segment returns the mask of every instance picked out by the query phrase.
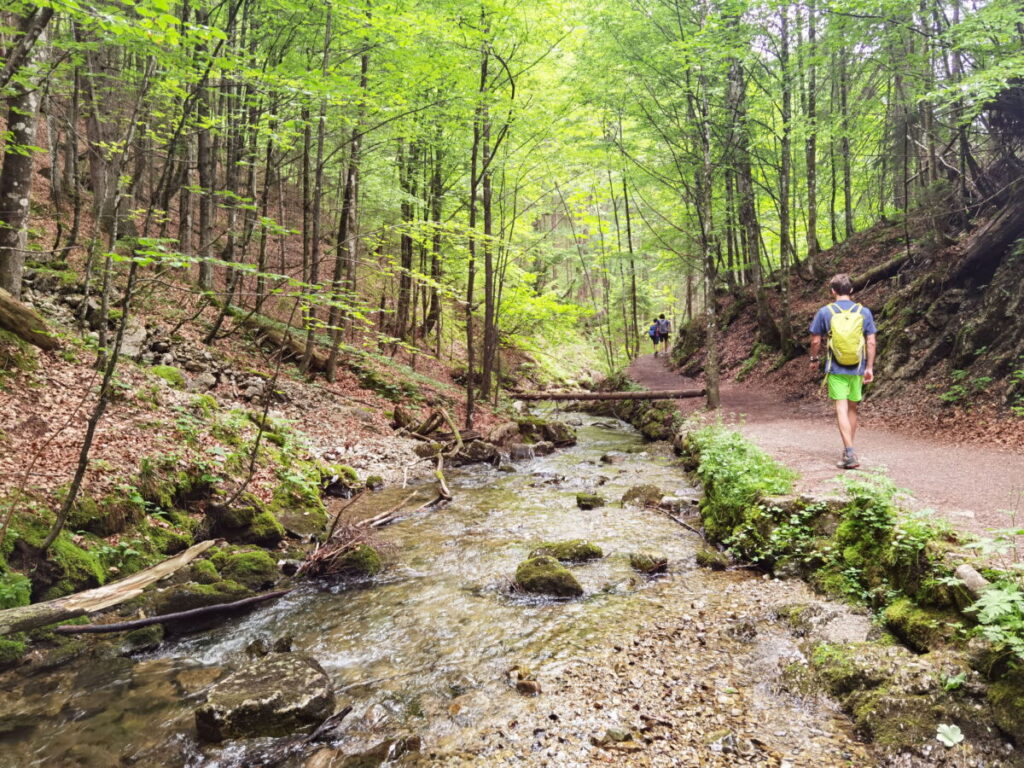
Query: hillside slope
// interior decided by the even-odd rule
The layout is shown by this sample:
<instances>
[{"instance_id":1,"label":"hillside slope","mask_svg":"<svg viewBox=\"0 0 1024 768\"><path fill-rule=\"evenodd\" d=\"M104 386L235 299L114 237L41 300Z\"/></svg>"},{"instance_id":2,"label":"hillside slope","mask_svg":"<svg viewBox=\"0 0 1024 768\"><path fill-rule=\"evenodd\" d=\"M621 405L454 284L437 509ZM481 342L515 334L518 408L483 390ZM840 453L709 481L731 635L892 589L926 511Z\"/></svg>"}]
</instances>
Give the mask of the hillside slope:
<instances>
[{"instance_id":1,"label":"hillside slope","mask_svg":"<svg viewBox=\"0 0 1024 768\"><path fill-rule=\"evenodd\" d=\"M909 224L882 222L819 256L817 280L793 275L789 284L790 310L798 342L795 357L787 361L779 351L759 342L750 288L717 297L722 336L723 381L748 381L776 389L794 401L813 395L820 379L804 357L807 328L815 310L830 299L825 285L830 275L845 271L864 284L854 298L874 310L880 332L875 382L868 395L872 411L889 423L904 429L934 432L937 426L944 438L1018 445L1024 440L1024 291L1024 209L1010 204L961 231L936 232L920 215ZM702 317L681 328L672 351L672 362L687 376L702 372L704 361ZM777 284L768 297L776 316L780 316L782 303Z\"/></svg>"}]
</instances>

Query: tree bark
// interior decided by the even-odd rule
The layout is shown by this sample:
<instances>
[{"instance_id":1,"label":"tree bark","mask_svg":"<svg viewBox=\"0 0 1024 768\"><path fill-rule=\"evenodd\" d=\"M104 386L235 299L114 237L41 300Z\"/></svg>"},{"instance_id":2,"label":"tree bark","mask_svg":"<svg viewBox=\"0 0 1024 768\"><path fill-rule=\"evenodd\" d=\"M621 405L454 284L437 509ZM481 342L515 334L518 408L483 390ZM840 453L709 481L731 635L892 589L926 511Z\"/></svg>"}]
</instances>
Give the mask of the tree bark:
<instances>
[{"instance_id":1,"label":"tree bark","mask_svg":"<svg viewBox=\"0 0 1024 768\"><path fill-rule=\"evenodd\" d=\"M34 87L25 88L19 85L14 94L7 99L6 127L8 132L2 167L0 167L0 288L10 293L15 299L20 298L27 245L28 218L35 153L31 148L36 144L40 91ZM52 9L37 9L21 20L19 41L0 75L0 87L20 69L31 66L39 60L42 47L35 44L52 15Z\"/></svg>"}]
</instances>

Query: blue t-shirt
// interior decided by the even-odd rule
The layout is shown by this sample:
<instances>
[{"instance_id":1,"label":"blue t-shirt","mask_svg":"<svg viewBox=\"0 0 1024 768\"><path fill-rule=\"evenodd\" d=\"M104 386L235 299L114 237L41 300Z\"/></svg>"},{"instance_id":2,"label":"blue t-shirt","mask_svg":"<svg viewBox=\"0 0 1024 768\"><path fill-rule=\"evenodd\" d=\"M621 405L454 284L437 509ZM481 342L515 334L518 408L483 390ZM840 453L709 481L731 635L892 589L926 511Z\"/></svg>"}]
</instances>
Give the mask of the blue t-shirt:
<instances>
[{"instance_id":1,"label":"blue t-shirt","mask_svg":"<svg viewBox=\"0 0 1024 768\"><path fill-rule=\"evenodd\" d=\"M825 337L826 345L830 329L832 314L829 308L829 304L818 310L809 328L811 334ZM840 365L829 357L826 373L857 375L863 375L866 360L862 359L861 363L855 366L848 366ZM865 336L876 334L876 328L871 311L862 305L860 311L864 318L863 326ZM855 306L857 302L850 300L839 300L831 303L843 310L848 310Z\"/></svg>"}]
</instances>

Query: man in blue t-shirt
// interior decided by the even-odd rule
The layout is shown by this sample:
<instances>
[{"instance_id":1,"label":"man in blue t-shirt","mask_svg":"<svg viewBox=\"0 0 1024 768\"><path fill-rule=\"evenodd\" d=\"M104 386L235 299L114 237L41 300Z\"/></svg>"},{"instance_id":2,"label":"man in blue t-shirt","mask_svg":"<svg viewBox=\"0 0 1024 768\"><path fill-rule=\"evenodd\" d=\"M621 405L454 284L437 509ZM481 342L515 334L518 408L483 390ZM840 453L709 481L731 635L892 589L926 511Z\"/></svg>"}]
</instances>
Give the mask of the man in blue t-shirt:
<instances>
[{"instance_id":1,"label":"man in blue t-shirt","mask_svg":"<svg viewBox=\"0 0 1024 768\"><path fill-rule=\"evenodd\" d=\"M820 357L822 338L830 335L832 320L836 313L857 308L863 318L864 343L860 362L855 365L841 365L828 353L826 365L826 374L830 399L834 401L838 425L844 448L843 455L838 465L841 469L854 469L860 465L854 447L854 440L856 435L858 403L862 400L862 383L870 383L874 378L873 369L876 351L876 327L871 311L852 300L853 286L849 275L840 273L834 276L828 283L834 302L819 309L810 326L811 341L810 362L817 368Z\"/></svg>"}]
</instances>

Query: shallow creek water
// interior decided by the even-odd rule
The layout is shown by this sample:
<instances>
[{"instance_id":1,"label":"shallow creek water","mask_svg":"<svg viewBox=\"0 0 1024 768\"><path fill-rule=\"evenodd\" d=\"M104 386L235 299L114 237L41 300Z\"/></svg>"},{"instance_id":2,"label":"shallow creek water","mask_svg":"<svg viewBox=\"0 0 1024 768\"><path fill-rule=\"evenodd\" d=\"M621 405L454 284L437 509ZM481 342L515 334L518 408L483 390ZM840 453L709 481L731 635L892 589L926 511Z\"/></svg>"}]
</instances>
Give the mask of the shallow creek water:
<instances>
[{"instance_id":1,"label":"shallow creek water","mask_svg":"<svg viewBox=\"0 0 1024 768\"><path fill-rule=\"evenodd\" d=\"M144 657L77 661L46 674L0 680L0 706L13 708L38 725L0 736L0 766L234 766L272 764L300 765L316 747L281 748L268 740L202 749L195 741L192 711L212 683L247 662L244 649L253 639L291 636L294 649L316 657L336 685L339 703L354 706L335 745L355 754L397 734L420 735L425 753L408 759L432 765L429 755L478 754L480 766L493 762L541 765L539 756L498 744L488 735L553 703L548 691L566 670L583 667L635 631L637 623L665 611L678 620L681 599L706 600L711 611L723 590L740 596L744 582L760 587L762 580L746 574L711 574L692 565L698 537L659 512L622 506L617 502L630 486L651 482L670 495L694 496L665 446L645 446L629 427L603 428L584 415L577 447L517 464L514 474L480 466L449 474L454 501L442 509L417 515L382 530L392 564L372 586L328 591L305 586L278 602L204 634L187 637ZM508 585L518 563L541 541L583 538L603 547L605 558L571 568L586 591L581 600L562 602L511 595ZM798 700L777 696L771 685L753 683L753 697L782 724L825 717ZM670 575L650 581L629 569L629 551L657 550L670 558ZM522 697L508 684L508 669L525 664L546 688L536 700ZM598 492L610 505L593 511L579 511L574 498L579 491ZM837 765L811 745L804 750L808 765ZM799 653L778 643L758 652L762 658ZM603 464L599 458L610 451L624 454L621 463ZM394 489L376 501L383 509L400 497ZM606 720L574 724L579 734ZM557 707L573 707L570 692Z\"/></svg>"}]
</instances>

